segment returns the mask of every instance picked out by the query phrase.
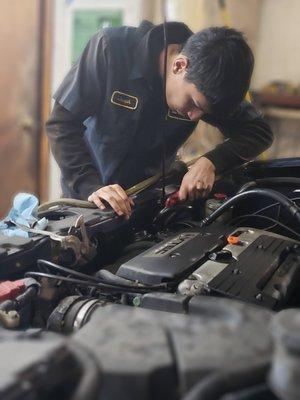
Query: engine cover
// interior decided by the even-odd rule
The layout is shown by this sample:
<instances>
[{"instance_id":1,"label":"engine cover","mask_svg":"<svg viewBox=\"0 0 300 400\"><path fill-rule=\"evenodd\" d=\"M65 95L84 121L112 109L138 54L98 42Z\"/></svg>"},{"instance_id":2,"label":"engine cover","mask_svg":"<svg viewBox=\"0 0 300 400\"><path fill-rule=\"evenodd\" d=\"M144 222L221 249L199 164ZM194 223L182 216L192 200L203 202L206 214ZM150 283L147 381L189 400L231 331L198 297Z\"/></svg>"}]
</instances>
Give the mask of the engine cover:
<instances>
[{"instance_id":1,"label":"engine cover","mask_svg":"<svg viewBox=\"0 0 300 400\"><path fill-rule=\"evenodd\" d=\"M229 235L237 240L235 244L229 243L223 248L222 252L231 255L225 260L218 260L218 254L215 254L195 271L194 270L193 276L202 283L205 290L210 293L223 295L264 306L268 308L274 309L286 303L295 286L299 285L300 269L300 247L299 243L283 236L252 228L239 228Z\"/></svg>"},{"instance_id":2,"label":"engine cover","mask_svg":"<svg viewBox=\"0 0 300 400\"><path fill-rule=\"evenodd\" d=\"M200 233L199 231L191 230L172 236L168 239L156 245L120 266L117 275L128 279L133 280L149 285L157 284L170 281L178 281L189 275L192 272L207 259L207 254L216 250L224 245L224 238L217 233Z\"/></svg>"},{"instance_id":3,"label":"engine cover","mask_svg":"<svg viewBox=\"0 0 300 400\"><path fill-rule=\"evenodd\" d=\"M259 304L272 309L285 302L295 286L298 282L300 273L300 248L299 243L283 236L252 228L238 228L226 236L211 232L187 231L173 236L121 265L117 273L121 277L150 285L165 282L173 282L177 283L185 278L196 280L201 289L201 294L217 294Z\"/></svg>"}]
</instances>

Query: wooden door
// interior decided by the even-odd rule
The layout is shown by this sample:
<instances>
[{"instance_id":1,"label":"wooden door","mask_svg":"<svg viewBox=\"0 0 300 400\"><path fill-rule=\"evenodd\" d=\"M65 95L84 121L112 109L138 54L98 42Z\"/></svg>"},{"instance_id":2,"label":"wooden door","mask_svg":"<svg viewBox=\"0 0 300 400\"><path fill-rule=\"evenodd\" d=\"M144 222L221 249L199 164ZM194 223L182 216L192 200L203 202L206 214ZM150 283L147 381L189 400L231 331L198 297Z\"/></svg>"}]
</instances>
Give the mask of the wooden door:
<instances>
[{"instance_id":1,"label":"wooden door","mask_svg":"<svg viewBox=\"0 0 300 400\"><path fill-rule=\"evenodd\" d=\"M9 209L14 194L24 191L39 195L40 145L42 104L41 100L42 72L42 4L43 0L0 0L0 52L1 56L0 67L0 181L1 185L0 196L0 216L4 216Z\"/></svg>"}]
</instances>

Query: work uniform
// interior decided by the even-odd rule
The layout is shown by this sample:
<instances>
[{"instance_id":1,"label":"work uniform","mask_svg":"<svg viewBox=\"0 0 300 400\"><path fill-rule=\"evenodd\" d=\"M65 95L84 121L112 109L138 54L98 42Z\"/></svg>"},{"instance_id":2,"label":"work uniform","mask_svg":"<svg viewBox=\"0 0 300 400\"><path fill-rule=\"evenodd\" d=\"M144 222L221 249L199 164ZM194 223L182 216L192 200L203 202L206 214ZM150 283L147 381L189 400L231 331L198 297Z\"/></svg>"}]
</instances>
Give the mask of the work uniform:
<instances>
[{"instance_id":1,"label":"work uniform","mask_svg":"<svg viewBox=\"0 0 300 400\"><path fill-rule=\"evenodd\" d=\"M56 101L50 118L47 124L47 130L52 150L62 172L62 185L64 196L85 199L94 191L105 185L117 183L125 189L159 171L161 164L163 138L165 138L165 152L167 165L174 159L177 151L195 128L196 123L167 108L164 102L162 79L158 72L158 59L163 47L163 25L154 26L145 20L139 27L106 28L93 35L78 61L74 64L54 96ZM221 118L215 115L205 115L202 119L220 129L226 138L224 142L205 155L215 166L218 174L255 157L267 148L272 143L272 134L269 127L263 120L260 113L249 103L243 102L233 115ZM167 23L168 44L183 44L192 33L185 24L174 22Z\"/></svg>"}]
</instances>

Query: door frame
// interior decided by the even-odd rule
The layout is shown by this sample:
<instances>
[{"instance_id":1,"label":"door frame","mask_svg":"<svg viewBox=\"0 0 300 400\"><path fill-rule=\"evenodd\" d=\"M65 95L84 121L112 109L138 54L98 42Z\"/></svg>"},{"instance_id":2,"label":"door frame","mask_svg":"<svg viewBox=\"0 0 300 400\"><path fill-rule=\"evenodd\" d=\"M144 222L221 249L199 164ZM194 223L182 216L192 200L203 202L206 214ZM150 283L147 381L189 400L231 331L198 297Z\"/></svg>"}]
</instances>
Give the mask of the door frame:
<instances>
[{"instance_id":1,"label":"door frame","mask_svg":"<svg viewBox=\"0 0 300 400\"><path fill-rule=\"evenodd\" d=\"M144 0L55 0L55 5L53 29L54 29L53 38L52 71L52 92L53 94L62 81L65 75L71 66L72 22L73 14L75 10L90 9L121 9L123 12L123 23L126 25L138 25L140 21L142 6ZM49 196L50 200L58 198L61 192L60 185L60 170L52 155L50 155L49 162Z\"/></svg>"},{"instance_id":2,"label":"door frame","mask_svg":"<svg viewBox=\"0 0 300 400\"><path fill-rule=\"evenodd\" d=\"M39 15L39 35L40 39L39 48L39 62L40 66L39 71L39 101L38 106L39 138L38 149L39 147L38 162L38 191L40 202L41 203L48 200L49 196L49 174L50 170L49 155L49 145L46 135L45 124L49 116L51 108L51 98L52 66L51 60L52 56L53 18L53 13L54 5L52 0L39 0Z\"/></svg>"}]
</instances>

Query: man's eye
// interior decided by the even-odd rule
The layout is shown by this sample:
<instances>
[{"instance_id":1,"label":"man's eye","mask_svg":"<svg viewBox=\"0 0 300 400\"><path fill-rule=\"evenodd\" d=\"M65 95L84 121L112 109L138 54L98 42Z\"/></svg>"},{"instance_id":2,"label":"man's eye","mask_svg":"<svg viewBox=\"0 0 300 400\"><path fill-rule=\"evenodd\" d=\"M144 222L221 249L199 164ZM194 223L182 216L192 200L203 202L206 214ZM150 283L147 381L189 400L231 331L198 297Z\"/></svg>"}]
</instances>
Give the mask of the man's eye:
<instances>
[{"instance_id":1,"label":"man's eye","mask_svg":"<svg viewBox=\"0 0 300 400\"><path fill-rule=\"evenodd\" d=\"M203 111L202 108L195 103L193 101L193 108L194 108L202 112Z\"/></svg>"},{"instance_id":2,"label":"man's eye","mask_svg":"<svg viewBox=\"0 0 300 400\"><path fill-rule=\"evenodd\" d=\"M198 109L198 107L194 102L193 100L190 100L189 105L190 108L194 109Z\"/></svg>"}]
</instances>

